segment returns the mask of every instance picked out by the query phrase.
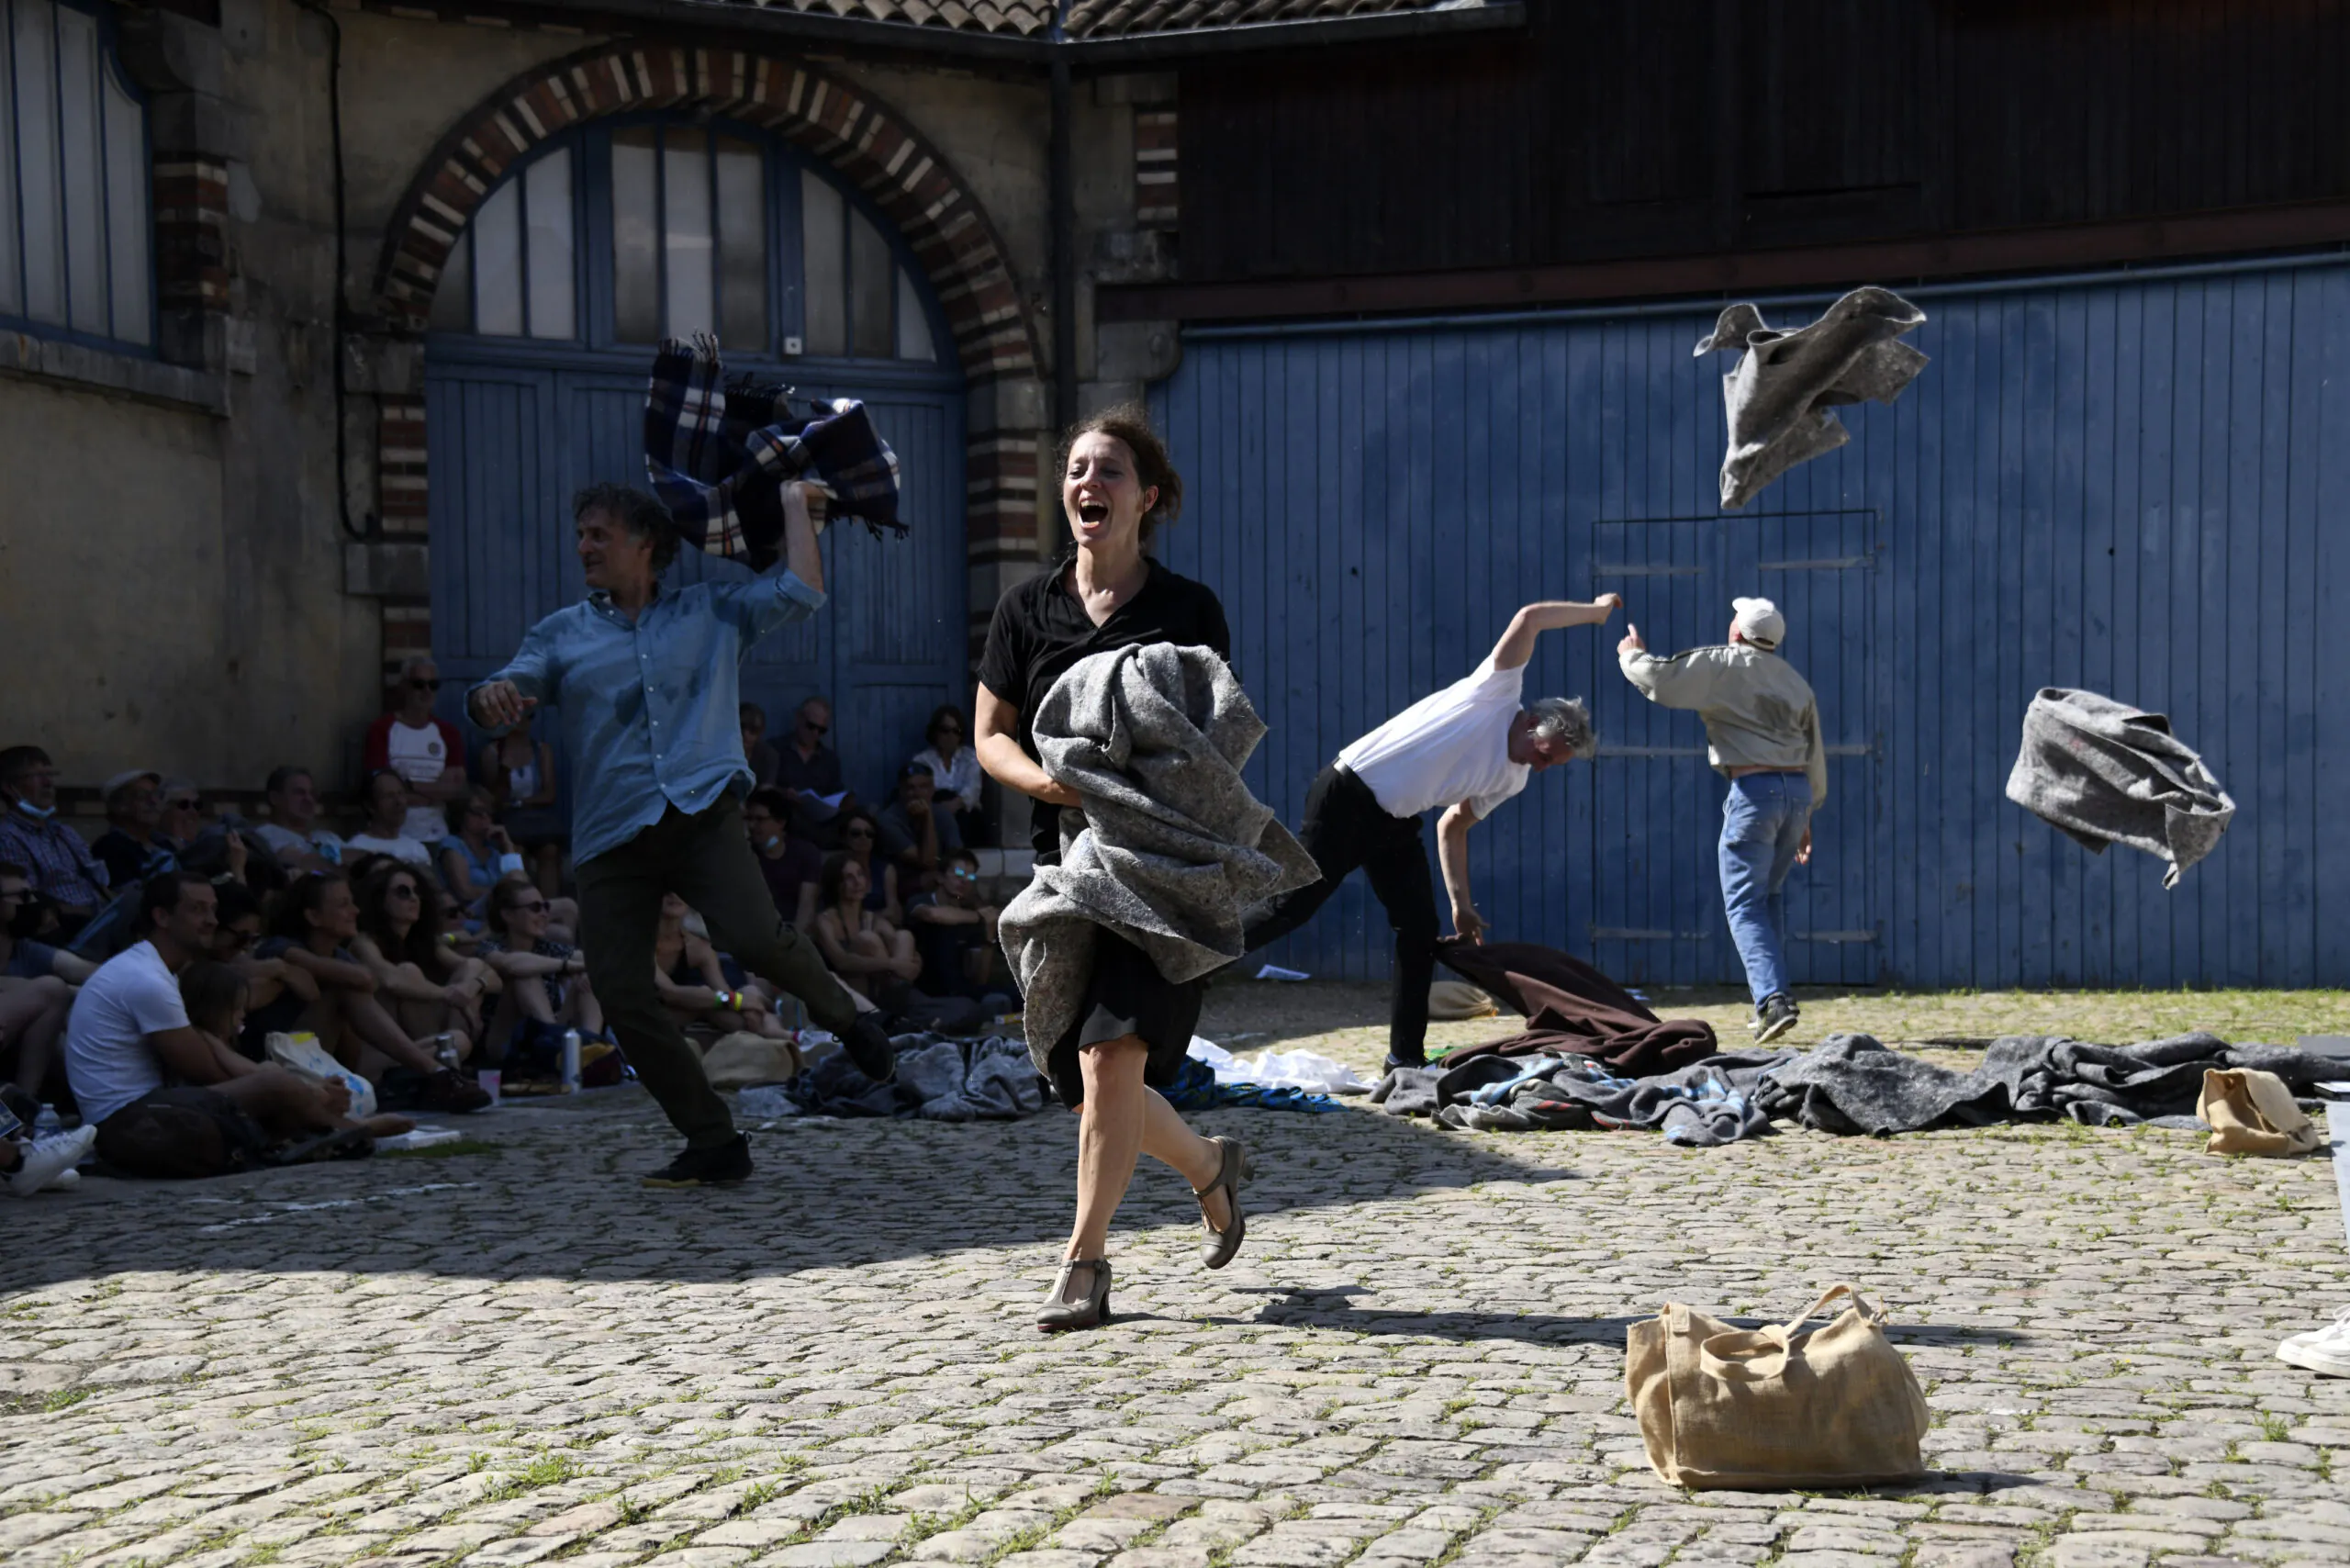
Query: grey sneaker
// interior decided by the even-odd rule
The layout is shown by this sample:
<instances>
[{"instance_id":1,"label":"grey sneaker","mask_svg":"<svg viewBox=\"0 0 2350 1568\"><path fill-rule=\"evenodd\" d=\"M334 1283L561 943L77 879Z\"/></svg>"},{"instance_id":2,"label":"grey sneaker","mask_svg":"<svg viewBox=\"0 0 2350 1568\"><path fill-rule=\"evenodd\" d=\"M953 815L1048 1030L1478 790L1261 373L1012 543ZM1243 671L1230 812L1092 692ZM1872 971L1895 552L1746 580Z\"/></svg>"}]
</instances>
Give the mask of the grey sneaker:
<instances>
[{"instance_id":1,"label":"grey sneaker","mask_svg":"<svg viewBox=\"0 0 2350 1568\"><path fill-rule=\"evenodd\" d=\"M1768 997L1758 1008L1752 1027L1758 1044L1769 1043L1789 1032L1799 1021L1799 1010L1794 999L1783 991Z\"/></svg>"}]
</instances>

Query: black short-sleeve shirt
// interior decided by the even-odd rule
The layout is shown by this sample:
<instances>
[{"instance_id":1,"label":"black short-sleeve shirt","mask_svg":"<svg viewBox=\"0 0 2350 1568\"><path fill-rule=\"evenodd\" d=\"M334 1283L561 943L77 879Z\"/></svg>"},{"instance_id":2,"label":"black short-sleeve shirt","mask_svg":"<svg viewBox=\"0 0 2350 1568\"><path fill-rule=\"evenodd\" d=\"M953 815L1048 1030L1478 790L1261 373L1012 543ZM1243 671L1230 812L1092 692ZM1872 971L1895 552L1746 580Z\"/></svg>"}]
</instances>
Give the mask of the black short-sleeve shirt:
<instances>
[{"instance_id":1,"label":"black short-sleeve shirt","mask_svg":"<svg viewBox=\"0 0 2350 1568\"><path fill-rule=\"evenodd\" d=\"M1069 565L1066 560L1046 574L1007 590L995 608L979 672L979 682L1000 700L1018 706L1016 739L1031 759L1039 756L1033 735L1033 717L1056 679L1092 653L1160 643L1209 647L1228 662L1231 638L1221 605L1212 589L1152 560L1144 588L1097 627L1069 587ZM1039 856L1056 861L1059 851L1058 807L1039 801L1034 803L1032 843Z\"/></svg>"}]
</instances>

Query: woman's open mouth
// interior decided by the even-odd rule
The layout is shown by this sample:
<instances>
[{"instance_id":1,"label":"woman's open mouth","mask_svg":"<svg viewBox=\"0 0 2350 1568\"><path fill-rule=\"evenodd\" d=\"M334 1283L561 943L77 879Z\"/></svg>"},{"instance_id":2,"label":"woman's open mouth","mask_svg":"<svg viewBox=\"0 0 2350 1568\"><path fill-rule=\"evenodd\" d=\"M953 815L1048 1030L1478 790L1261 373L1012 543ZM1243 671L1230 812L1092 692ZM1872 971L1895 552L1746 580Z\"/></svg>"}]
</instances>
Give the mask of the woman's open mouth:
<instances>
[{"instance_id":1,"label":"woman's open mouth","mask_svg":"<svg viewBox=\"0 0 2350 1568\"><path fill-rule=\"evenodd\" d=\"M1106 521L1110 516L1110 508L1106 503L1099 501L1080 500L1078 506L1078 513L1082 521L1091 524Z\"/></svg>"}]
</instances>

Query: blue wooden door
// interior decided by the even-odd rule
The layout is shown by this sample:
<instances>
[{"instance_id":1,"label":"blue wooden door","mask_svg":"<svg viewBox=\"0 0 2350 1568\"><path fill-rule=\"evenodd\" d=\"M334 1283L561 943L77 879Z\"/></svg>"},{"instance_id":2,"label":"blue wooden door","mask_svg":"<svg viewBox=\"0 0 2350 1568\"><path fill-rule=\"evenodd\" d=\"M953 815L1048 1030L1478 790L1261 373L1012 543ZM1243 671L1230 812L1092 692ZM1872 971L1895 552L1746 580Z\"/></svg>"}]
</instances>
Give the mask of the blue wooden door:
<instances>
[{"instance_id":1,"label":"blue wooden door","mask_svg":"<svg viewBox=\"0 0 2350 1568\"><path fill-rule=\"evenodd\" d=\"M1260 795L1293 821L1314 772L1350 738L1473 666L1520 601L1622 590L1652 649L1719 642L1737 594L1768 594L1788 612L1788 655L1818 690L1831 751L1831 800L1814 823L1818 853L1789 884L1790 957L1802 981L1951 986L2350 984L2350 825L2337 780L2350 774L2350 664L2334 652L2350 599L2350 549L2334 516L2350 470L2350 263L2327 256L2103 279L1920 289L1927 370L1897 405L1841 409L1852 444L1787 474L1739 515L1718 512L1725 357L1692 358L1715 308L1197 330L1153 402L1188 482L1188 510L1162 553L1224 596L1241 676L1273 731L1248 771ZM1714 862L1721 785L1704 767L1695 718L1652 710L1625 690L1613 654L1618 626L1545 636L1527 688L1594 700L1603 755L1543 776L1470 837L1480 908L1501 934L1564 946L1627 975L1699 980L1731 975ZM2026 707L2042 686L2083 687L2168 716L2232 793L2240 812L2217 853L2165 892L2160 861L2127 849L2095 857L2003 798ZM1318 973L1382 977L1391 951L1384 922L1359 881L1270 958ZM1823 300L1767 307L1773 321L1809 319Z\"/></svg>"}]
</instances>

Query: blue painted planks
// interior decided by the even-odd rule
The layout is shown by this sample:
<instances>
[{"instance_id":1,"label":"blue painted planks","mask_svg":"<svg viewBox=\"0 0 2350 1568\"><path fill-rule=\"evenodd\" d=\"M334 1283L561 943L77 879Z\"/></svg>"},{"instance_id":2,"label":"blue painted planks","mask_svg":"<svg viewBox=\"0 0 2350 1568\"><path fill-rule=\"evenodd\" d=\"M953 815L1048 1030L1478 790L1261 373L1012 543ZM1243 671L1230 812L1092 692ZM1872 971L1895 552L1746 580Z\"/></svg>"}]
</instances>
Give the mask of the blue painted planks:
<instances>
[{"instance_id":1,"label":"blue painted planks","mask_svg":"<svg viewBox=\"0 0 2350 1568\"><path fill-rule=\"evenodd\" d=\"M1790 925L1875 940L1796 944L1797 971L1819 981L1988 985L2350 984L2350 831L2327 799L2350 760L2350 682L2329 649L2350 606L2350 558L2322 509L2350 485L2350 265L2331 263L2157 278L1933 291L1917 342L1935 362L1897 406L1846 410L1853 443L1788 476L1740 517L1715 510L1723 360L1690 358L1711 310L1193 335L1181 370L1154 394L1194 498L1163 551L1233 606L1238 663L1273 732L1250 777L1292 821L1313 772L1349 738L1474 666L1520 599L1620 590L1654 649L1718 641L1734 592L1772 592L1791 613L1790 656L1818 689L1836 758L1818 857L1789 884ZM1590 695L1609 755L1540 778L1471 840L1481 908L1501 931L1583 952L1618 972L1676 980L1725 979L1728 948L1711 869L1721 785L1685 752L1703 744L1695 718L1653 710L1623 689L1613 655L1615 627L1546 637L1528 688ZM2024 706L2044 685L2085 686L2170 715L2238 800L2238 823L2215 856L2165 894L2157 861L2123 850L2096 858L2003 799ZM1383 975L1389 948L1376 904L1356 887L1274 957L1321 972ZM1858 556L1861 570L1767 569L1765 563Z\"/></svg>"}]
</instances>

